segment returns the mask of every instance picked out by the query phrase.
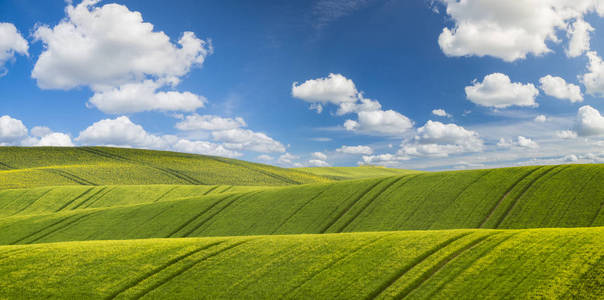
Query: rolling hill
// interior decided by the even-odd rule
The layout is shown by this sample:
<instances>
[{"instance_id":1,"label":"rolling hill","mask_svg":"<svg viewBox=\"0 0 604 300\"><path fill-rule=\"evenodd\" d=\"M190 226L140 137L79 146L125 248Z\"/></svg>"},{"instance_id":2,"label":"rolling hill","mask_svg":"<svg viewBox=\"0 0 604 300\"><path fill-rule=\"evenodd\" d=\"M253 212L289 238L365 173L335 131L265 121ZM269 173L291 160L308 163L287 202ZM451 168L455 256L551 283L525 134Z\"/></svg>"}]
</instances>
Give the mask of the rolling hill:
<instances>
[{"instance_id":1,"label":"rolling hill","mask_svg":"<svg viewBox=\"0 0 604 300\"><path fill-rule=\"evenodd\" d=\"M201 185L286 185L329 181L328 179L308 173L238 160L218 157L160 151L102 147L71 147L67 148L49 147L0 147L0 189L63 185L174 184Z\"/></svg>"},{"instance_id":2,"label":"rolling hill","mask_svg":"<svg viewBox=\"0 0 604 300\"><path fill-rule=\"evenodd\" d=\"M291 299L396 299L577 298L595 298L603 294L604 250L604 230L600 228L586 229L574 229L418 231L311 235L265 236L77 242L0 247L0 295L7 298L77 298L96 299L133 298L166 299L232 298Z\"/></svg>"},{"instance_id":3,"label":"rolling hill","mask_svg":"<svg viewBox=\"0 0 604 300\"><path fill-rule=\"evenodd\" d=\"M332 179L337 180L359 179L363 178L380 177L411 174L420 173L421 171L390 168L375 166L359 166L357 167L317 167L295 168L292 170L297 170Z\"/></svg>"}]
</instances>

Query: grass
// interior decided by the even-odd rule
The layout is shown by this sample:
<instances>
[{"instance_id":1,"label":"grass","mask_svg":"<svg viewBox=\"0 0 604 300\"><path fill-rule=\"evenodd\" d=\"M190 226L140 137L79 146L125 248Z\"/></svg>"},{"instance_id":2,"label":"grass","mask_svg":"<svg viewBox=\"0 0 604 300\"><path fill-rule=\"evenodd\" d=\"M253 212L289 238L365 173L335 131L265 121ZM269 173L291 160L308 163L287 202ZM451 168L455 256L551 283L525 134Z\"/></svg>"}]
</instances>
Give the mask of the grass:
<instances>
[{"instance_id":1,"label":"grass","mask_svg":"<svg viewBox=\"0 0 604 300\"><path fill-rule=\"evenodd\" d=\"M601 274L604 251L604 228L580 229L480 230L418 231L311 235L265 236L75 242L0 247L0 294L7 298L176 298L322 298L356 299L367 298L409 299L558 298L602 295Z\"/></svg>"},{"instance_id":2,"label":"grass","mask_svg":"<svg viewBox=\"0 0 604 300\"><path fill-rule=\"evenodd\" d=\"M218 157L159 151L102 147L72 147L68 148L46 147L0 147L0 189L64 185L175 184L200 185L287 185L330 181L327 178L304 172L237 160Z\"/></svg>"},{"instance_id":3,"label":"grass","mask_svg":"<svg viewBox=\"0 0 604 300\"><path fill-rule=\"evenodd\" d=\"M390 168L375 166L360 166L358 167L317 167L295 168L292 170L297 170L332 179L337 180L362 179L363 178L379 177L411 174L420 173L421 171Z\"/></svg>"}]
</instances>

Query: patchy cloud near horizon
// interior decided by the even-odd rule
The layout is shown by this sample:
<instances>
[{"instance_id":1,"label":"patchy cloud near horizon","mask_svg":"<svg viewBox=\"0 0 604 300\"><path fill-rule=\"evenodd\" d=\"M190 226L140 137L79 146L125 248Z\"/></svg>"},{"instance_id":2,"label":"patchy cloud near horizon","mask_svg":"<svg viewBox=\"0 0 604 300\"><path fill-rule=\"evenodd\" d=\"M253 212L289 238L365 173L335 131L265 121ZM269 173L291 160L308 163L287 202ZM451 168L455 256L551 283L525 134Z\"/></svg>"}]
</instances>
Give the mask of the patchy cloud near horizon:
<instances>
[{"instance_id":1,"label":"patchy cloud near horizon","mask_svg":"<svg viewBox=\"0 0 604 300\"><path fill-rule=\"evenodd\" d=\"M317 0L300 3L200 3L182 0L170 5L157 1L49 1L38 7L0 2L0 146L72 146L97 145L166 150L229 157L288 167L377 165L400 168L434 170L570 163L603 163L604 159L604 37L604 5L598 0L527 0L509 1L487 0L388 1L374 0Z\"/></svg>"}]
</instances>

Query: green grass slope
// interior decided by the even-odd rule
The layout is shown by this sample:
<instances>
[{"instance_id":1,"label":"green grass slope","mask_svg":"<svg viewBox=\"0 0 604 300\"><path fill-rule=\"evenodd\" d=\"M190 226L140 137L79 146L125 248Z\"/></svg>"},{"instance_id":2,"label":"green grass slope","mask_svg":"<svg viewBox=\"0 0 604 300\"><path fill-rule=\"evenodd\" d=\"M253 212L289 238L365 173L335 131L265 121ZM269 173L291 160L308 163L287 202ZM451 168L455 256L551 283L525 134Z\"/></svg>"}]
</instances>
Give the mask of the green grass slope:
<instances>
[{"instance_id":1,"label":"green grass slope","mask_svg":"<svg viewBox=\"0 0 604 300\"><path fill-rule=\"evenodd\" d=\"M286 185L329 181L328 179L308 173L237 160L218 157L160 151L102 147L0 147L0 189L62 185L175 184L204 185Z\"/></svg>"},{"instance_id":2,"label":"green grass slope","mask_svg":"<svg viewBox=\"0 0 604 300\"><path fill-rule=\"evenodd\" d=\"M171 188L167 186L150 187L143 192L141 187L122 187L118 190L114 187L71 187L69 191L64 187L0 191L0 210L5 217L0 219L0 244L22 244L47 242L90 240L246 235L321 233L411 230L474 228L518 229L523 228L585 227L604 226L604 165L562 165L416 174L402 176L283 187L262 188L254 187L238 192L222 192L226 187L181 187L165 195Z\"/></svg>"},{"instance_id":3,"label":"green grass slope","mask_svg":"<svg viewBox=\"0 0 604 300\"><path fill-rule=\"evenodd\" d=\"M376 177L380 177L420 173L421 171L390 168L375 166L361 166L357 167L318 167L296 168L293 169L337 180L358 179Z\"/></svg>"},{"instance_id":4,"label":"green grass slope","mask_svg":"<svg viewBox=\"0 0 604 300\"><path fill-rule=\"evenodd\" d=\"M158 299L235 299L261 298L266 299L459 299L598 298L604 294L604 247L604 228L582 229L482 230L421 231L312 235L265 236L77 242L0 247L0 296L8 298L128 299L133 298Z\"/></svg>"}]
</instances>

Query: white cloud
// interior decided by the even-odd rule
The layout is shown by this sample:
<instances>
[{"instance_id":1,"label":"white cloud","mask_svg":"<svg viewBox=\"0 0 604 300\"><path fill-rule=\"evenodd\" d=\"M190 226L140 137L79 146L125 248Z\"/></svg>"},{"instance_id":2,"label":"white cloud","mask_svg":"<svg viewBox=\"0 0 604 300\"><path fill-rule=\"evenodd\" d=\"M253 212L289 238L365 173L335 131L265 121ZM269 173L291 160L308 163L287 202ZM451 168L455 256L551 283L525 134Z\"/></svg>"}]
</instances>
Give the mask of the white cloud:
<instances>
[{"instance_id":1,"label":"white cloud","mask_svg":"<svg viewBox=\"0 0 604 300\"><path fill-rule=\"evenodd\" d=\"M0 78L7 73L5 66L6 63L14 58L15 53L23 55L28 55L28 45L27 41L23 38L14 25L10 23L0 23Z\"/></svg>"},{"instance_id":2,"label":"white cloud","mask_svg":"<svg viewBox=\"0 0 604 300\"><path fill-rule=\"evenodd\" d=\"M377 111L362 111L358 113L358 121L348 120L344 123L344 127L348 130L362 133L380 135L386 135L399 136L411 129L413 126L413 122L405 116L395 111L391 110L384 111L379 110Z\"/></svg>"},{"instance_id":3,"label":"white cloud","mask_svg":"<svg viewBox=\"0 0 604 300\"><path fill-rule=\"evenodd\" d=\"M539 79L540 84L541 84L540 88L546 93L544 94L560 99L564 99L569 100L574 103L583 101L583 96L580 87L574 84L567 83L563 78L549 75L547 75Z\"/></svg>"},{"instance_id":4,"label":"white cloud","mask_svg":"<svg viewBox=\"0 0 604 300\"><path fill-rule=\"evenodd\" d=\"M561 131L556 131L556 135L558 138L565 139L573 139L578 137L577 133L571 130L559 130Z\"/></svg>"},{"instance_id":5,"label":"white cloud","mask_svg":"<svg viewBox=\"0 0 604 300\"><path fill-rule=\"evenodd\" d=\"M228 157L238 157L244 155L238 152L226 149L224 146L214 143L206 141L192 141L184 139L180 139L173 147L174 150L182 152L193 153L207 155L219 156Z\"/></svg>"},{"instance_id":6,"label":"white cloud","mask_svg":"<svg viewBox=\"0 0 604 300\"><path fill-rule=\"evenodd\" d=\"M603 7L599 0L520 0L508 1L486 0L443 0L447 7L446 11L456 25L452 28L444 28L438 39L439 44L443 52L449 56L493 56L509 62L525 58L529 54L537 56L543 55L553 51L548 47L547 42L557 43L561 41L557 35L557 30L566 30L571 37L568 54L572 56L583 51L588 45L589 30L586 23L580 18L588 12L597 11L601 16L604 12ZM574 25L568 26L571 21L575 21Z\"/></svg>"},{"instance_id":7,"label":"white cloud","mask_svg":"<svg viewBox=\"0 0 604 300\"><path fill-rule=\"evenodd\" d=\"M324 104L331 103L338 105L342 103L357 101L357 91L354 82L340 74L329 73L328 77L308 80L301 84L294 82L292 85L292 96L305 101L313 103L320 103Z\"/></svg>"},{"instance_id":8,"label":"white cloud","mask_svg":"<svg viewBox=\"0 0 604 300\"><path fill-rule=\"evenodd\" d=\"M589 60L589 63L587 67L588 72L579 77L581 81L584 85L587 93L593 96L604 97L604 63L595 51L591 51L586 53Z\"/></svg>"},{"instance_id":9,"label":"white cloud","mask_svg":"<svg viewBox=\"0 0 604 300\"><path fill-rule=\"evenodd\" d=\"M351 102L341 103L336 114L339 115L343 115L351 113L359 113L365 111L381 111L382 106L378 101L364 98L362 96L359 92L359 102Z\"/></svg>"},{"instance_id":10,"label":"white cloud","mask_svg":"<svg viewBox=\"0 0 604 300\"><path fill-rule=\"evenodd\" d=\"M293 155L289 153L285 153L281 155L280 155L277 162L283 165L294 165L294 160L300 159L299 158L299 156Z\"/></svg>"},{"instance_id":11,"label":"white cloud","mask_svg":"<svg viewBox=\"0 0 604 300\"><path fill-rule=\"evenodd\" d=\"M285 148L282 144L263 133L255 132L251 130L238 128L229 129L230 130L213 131L212 134L213 139L224 143L225 147L238 150L247 150L266 153L277 152L285 152Z\"/></svg>"},{"instance_id":12,"label":"white cloud","mask_svg":"<svg viewBox=\"0 0 604 300\"><path fill-rule=\"evenodd\" d=\"M434 109L433 111L432 109L432 114L437 116L451 118L452 116L443 109Z\"/></svg>"},{"instance_id":13,"label":"white cloud","mask_svg":"<svg viewBox=\"0 0 604 300\"><path fill-rule=\"evenodd\" d=\"M511 106L529 106L534 107L538 106L534 99L539 93L538 89L532 84L512 83L510 79L507 75L500 73L494 73L484 77L483 82L478 82L476 79L471 86L466 86L465 89L467 99L479 105L488 107L503 108Z\"/></svg>"},{"instance_id":14,"label":"white cloud","mask_svg":"<svg viewBox=\"0 0 604 300\"><path fill-rule=\"evenodd\" d=\"M358 164L370 165L393 166L398 166L403 161L411 159L407 156L395 154L387 154L371 155L366 155L362 156L362 161Z\"/></svg>"},{"instance_id":15,"label":"white cloud","mask_svg":"<svg viewBox=\"0 0 604 300\"><path fill-rule=\"evenodd\" d=\"M568 38L569 36L569 44L566 53L568 57L576 57L581 55L590 49L590 32L594 31L594 28L590 24L586 22L581 18L580 18L568 26L567 33Z\"/></svg>"},{"instance_id":16,"label":"white cloud","mask_svg":"<svg viewBox=\"0 0 604 300\"><path fill-rule=\"evenodd\" d=\"M500 139L497 144L497 147L504 148L511 148L515 146L518 147L524 148L535 149L539 147L539 146L536 142L529 138L527 138L523 136L518 136L516 140L517 141L514 141L503 138Z\"/></svg>"},{"instance_id":17,"label":"white cloud","mask_svg":"<svg viewBox=\"0 0 604 300\"><path fill-rule=\"evenodd\" d=\"M176 128L180 130L186 131L203 130L211 131L218 130L226 130L238 128L247 126L244 120L240 117L234 118L223 118L218 116L212 115L203 115L193 114L188 116L182 121L176 124Z\"/></svg>"},{"instance_id":18,"label":"white cloud","mask_svg":"<svg viewBox=\"0 0 604 300\"><path fill-rule=\"evenodd\" d=\"M544 115L539 115L534 118L534 121L539 123L543 123L547 121L547 117Z\"/></svg>"},{"instance_id":19,"label":"white cloud","mask_svg":"<svg viewBox=\"0 0 604 300\"><path fill-rule=\"evenodd\" d=\"M0 117L0 142L5 143L9 143L14 142L23 138L27 136L28 131L26 126L22 122L21 120L15 119L7 115L3 115L5 116Z\"/></svg>"},{"instance_id":20,"label":"white cloud","mask_svg":"<svg viewBox=\"0 0 604 300\"><path fill-rule=\"evenodd\" d=\"M308 161L308 165L315 167L329 167L330 165L326 161L318 159L312 159Z\"/></svg>"},{"instance_id":21,"label":"white cloud","mask_svg":"<svg viewBox=\"0 0 604 300\"><path fill-rule=\"evenodd\" d=\"M371 147L367 146L360 145L356 146L347 146L345 145L335 150L338 152L348 154L359 154L370 155L373 153L373 149Z\"/></svg>"},{"instance_id":22,"label":"white cloud","mask_svg":"<svg viewBox=\"0 0 604 300\"><path fill-rule=\"evenodd\" d=\"M176 45L170 42L170 38L162 31L154 31L153 24L144 22L141 13L130 11L125 5L109 4L97 7L99 0L85 0L76 6L69 4L66 9L67 16L57 26L51 27L44 25L37 27L33 35L35 39L43 42L44 48L35 65L32 74L39 87L46 89L70 89L80 86L89 86L96 94L89 102L103 110L113 113L152 110L179 110L190 111L203 105L203 99L190 93L167 91L156 92L161 87L173 87L179 83L179 79L189 72L191 68L202 65L206 56L210 54L211 49L206 42L198 38L191 32L184 32Z\"/></svg>"},{"instance_id":23,"label":"white cloud","mask_svg":"<svg viewBox=\"0 0 604 300\"><path fill-rule=\"evenodd\" d=\"M429 120L425 125L417 129L417 133L414 143L403 142L400 149L397 154L402 156L431 157L445 157L451 154L470 152L479 152L483 150L483 142L475 131L468 130L455 124L444 124L440 122Z\"/></svg>"},{"instance_id":24,"label":"white cloud","mask_svg":"<svg viewBox=\"0 0 604 300\"><path fill-rule=\"evenodd\" d=\"M583 136L593 136L604 135L604 118L599 111L592 107L588 105L579 108L577 115L576 126L578 135Z\"/></svg>"},{"instance_id":25,"label":"white cloud","mask_svg":"<svg viewBox=\"0 0 604 300\"><path fill-rule=\"evenodd\" d=\"M75 140L83 144L94 145L106 145L128 147L153 148L167 148L168 144L162 137L147 133L142 126L134 123L126 116L122 116L114 119L106 119L96 122L81 132Z\"/></svg>"},{"instance_id":26,"label":"white cloud","mask_svg":"<svg viewBox=\"0 0 604 300\"><path fill-rule=\"evenodd\" d=\"M312 157L319 160L323 160L323 161L327 160L327 155L323 154L325 153L319 152L315 152L311 154Z\"/></svg>"},{"instance_id":27,"label":"white cloud","mask_svg":"<svg viewBox=\"0 0 604 300\"><path fill-rule=\"evenodd\" d=\"M74 145L71 139L68 135L63 133L54 132L43 136L40 139L35 145L36 146L52 146L69 147L73 147Z\"/></svg>"},{"instance_id":28,"label":"white cloud","mask_svg":"<svg viewBox=\"0 0 604 300\"><path fill-rule=\"evenodd\" d=\"M42 137L49 134L53 133L51 129L47 127L43 126L34 126L30 131L31 135L35 137Z\"/></svg>"},{"instance_id":29,"label":"white cloud","mask_svg":"<svg viewBox=\"0 0 604 300\"><path fill-rule=\"evenodd\" d=\"M156 91L162 87L162 83L151 80L147 80L142 82L124 84L118 87L97 92L89 99L89 103L106 113L110 114L133 113L145 111L193 111L203 106L207 101L204 97L188 92L166 91Z\"/></svg>"},{"instance_id":30,"label":"white cloud","mask_svg":"<svg viewBox=\"0 0 604 300\"><path fill-rule=\"evenodd\" d=\"M261 161L268 162L273 161L274 159L273 157L265 154L261 155L260 155L256 158Z\"/></svg>"}]
</instances>

